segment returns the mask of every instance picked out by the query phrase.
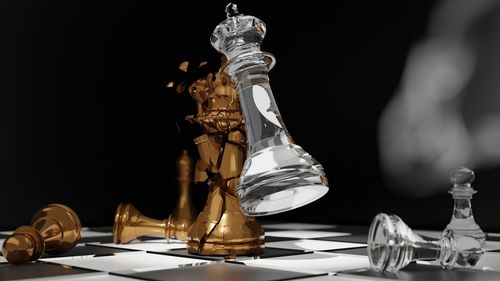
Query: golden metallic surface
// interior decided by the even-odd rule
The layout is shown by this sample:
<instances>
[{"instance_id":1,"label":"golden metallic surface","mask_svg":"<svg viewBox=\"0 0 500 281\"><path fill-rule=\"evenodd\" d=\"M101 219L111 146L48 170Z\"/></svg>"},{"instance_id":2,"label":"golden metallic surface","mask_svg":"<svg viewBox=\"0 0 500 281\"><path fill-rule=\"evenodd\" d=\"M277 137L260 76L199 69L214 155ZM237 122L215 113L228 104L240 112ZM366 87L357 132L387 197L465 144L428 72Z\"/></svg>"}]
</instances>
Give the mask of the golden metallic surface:
<instances>
[{"instance_id":1,"label":"golden metallic surface","mask_svg":"<svg viewBox=\"0 0 500 281\"><path fill-rule=\"evenodd\" d=\"M197 214L191 199L190 189L193 179L193 162L188 154L187 150L183 150L182 155L176 160L178 177L177 179L179 186L179 194L176 206L169 217L171 235L177 239L182 240L187 240L187 234L192 224L196 218Z\"/></svg>"},{"instance_id":2,"label":"golden metallic surface","mask_svg":"<svg viewBox=\"0 0 500 281\"><path fill-rule=\"evenodd\" d=\"M212 74L191 84L188 89L191 96L197 103L197 115L185 117L186 119L201 126L205 133L213 133L228 132L237 128L244 130L243 125L243 120L240 106L235 86L231 82L230 77L224 73L218 73L214 75Z\"/></svg>"},{"instance_id":3,"label":"golden metallic surface","mask_svg":"<svg viewBox=\"0 0 500 281\"><path fill-rule=\"evenodd\" d=\"M79 218L69 207L59 204L52 204L37 211L33 216L31 226L22 226L15 230L15 232L6 239L3 245L2 250L4 256L9 262L17 264L29 262L36 260L45 252L52 254L59 254L67 251L73 248L77 243L81 236L81 224Z\"/></svg>"},{"instance_id":4,"label":"golden metallic surface","mask_svg":"<svg viewBox=\"0 0 500 281\"><path fill-rule=\"evenodd\" d=\"M188 71L189 61L183 61L185 62L181 62L180 66L179 64L179 69L184 72L187 72Z\"/></svg>"},{"instance_id":5,"label":"golden metallic surface","mask_svg":"<svg viewBox=\"0 0 500 281\"><path fill-rule=\"evenodd\" d=\"M228 75L224 73L217 73L214 77L211 73L205 78L198 80L189 87L190 96L197 101L197 114L186 119L201 126L205 134L194 139L200 157L195 166L195 182L209 182L209 192L205 207L191 227L187 244L189 253L203 255L219 255L228 256L261 254L264 248L264 233L263 229L254 218L243 215L235 191L245 158L246 142L243 119L236 90Z\"/></svg>"},{"instance_id":6,"label":"golden metallic surface","mask_svg":"<svg viewBox=\"0 0 500 281\"><path fill-rule=\"evenodd\" d=\"M209 195L204 209L200 214L196 222L193 224L189 233L189 239L187 245L189 253L203 255L220 255L224 256L245 255L254 255L262 253L264 246L264 231L254 218L243 215L239 207L238 198L222 190L218 183L214 182L209 187Z\"/></svg>"},{"instance_id":7,"label":"golden metallic surface","mask_svg":"<svg viewBox=\"0 0 500 281\"><path fill-rule=\"evenodd\" d=\"M147 217L141 214L133 205L121 203L116 209L113 231L113 242L118 244L131 242L139 237L147 235L159 235L169 239L175 238L181 240L187 240L187 234L196 216L196 213L193 206L190 194L190 187L193 176L192 161L185 149L177 161L177 171L178 175L177 179L179 187L179 197L175 208L169 216L169 217L163 220L158 220Z\"/></svg>"},{"instance_id":8,"label":"golden metallic surface","mask_svg":"<svg viewBox=\"0 0 500 281\"><path fill-rule=\"evenodd\" d=\"M181 83L176 86L176 91L180 94L184 92L185 90L185 85L183 80Z\"/></svg>"},{"instance_id":9,"label":"golden metallic surface","mask_svg":"<svg viewBox=\"0 0 500 281\"><path fill-rule=\"evenodd\" d=\"M58 254L63 253L73 248L79 240L81 236L81 224L79 219L75 212L65 205L59 204L52 204L39 210L35 213L32 219L31 225L41 233L45 241L45 252L52 254Z\"/></svg>"},{"instance_id":10,"label":"golden metallic surface","mask_svg":"<svg viewBox=\"0 0 500 281\"><path fill-rule=\"evenodd\" d=\"M28 226L21 226L11 235L6 239L3 245L2 250L4 256L10 263L19 264L35 261L37 259L43 254L44 250L44 245L43 238L39 232L35 228Z\"/></svg>"},{"instance_id":11,"label":"golden metallic surface","mask_svg":"<svg viewBox=\"0 0 500 281\"><path fill-rule=\"evenodd\" d=\"M113 241L117 244L126 244L142 236L149 235L157 235L166 236L168 232L168 219L162 220L158 220L143 216L132 204L120 203L116 209L113 231Z\"/></svg>"}]
</instances>

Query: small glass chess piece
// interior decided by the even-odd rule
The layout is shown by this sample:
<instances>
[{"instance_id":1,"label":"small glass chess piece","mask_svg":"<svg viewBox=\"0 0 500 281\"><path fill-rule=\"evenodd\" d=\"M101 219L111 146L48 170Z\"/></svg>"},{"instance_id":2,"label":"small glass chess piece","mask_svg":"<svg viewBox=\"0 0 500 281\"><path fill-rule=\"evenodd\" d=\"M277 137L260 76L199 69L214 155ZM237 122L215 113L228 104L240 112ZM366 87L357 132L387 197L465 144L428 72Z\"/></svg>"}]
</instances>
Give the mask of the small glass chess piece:
<instances>
[{"instance_id":1,"label":"small glass chess piece","mask_svg":"<svg viewBox=\"0 0 500 281\"><path fill-rule=\"evenodd\" d=\"M239 181L237 192L243 212L247 215L257 216L274 214L297 208L312 202L326 194L328 190L328 183L321 164L294 142L286 128L278 109L270 86L268 72L275 65L274 55L260 51L260 46L266 33L266 25L259 19L252 16L240 14L235 4L230 4L226 6L227 19L216 27L212 35L211 40L213 47L226 56L228 61L221 69L230 75L236 87L244 116L248 143L247 156Z\"/></svg>"},{"instance_id":2,"label":"small glass chess piece","mask_svg":"<svg viewBox=\"0 0 500 281\"><path fill-rule=\"evenodd\" d=\"M447 235L447 233L452 232L455 237L466 236L470 236L475 238L480 241L483 247L487 236L476 223L472 212L471 201L473 194L478 192L472 188L471 184L475 178L474 172L468 168L462 167L462 168L452 171L450 175L450 179L453 184L453 186L449 192L453 196L454 202L454 208L452 218L443 233L443 237Z\"/></svg>"},{"instance_id":3,"label":"small glass chess piece","mask_svg":"<svg viewBox=\"0 0 500 281\"><path fill-rule=\"evenodd\" d=\"M460 267L471 268L478 262L483 252L481 246L480 241L470 236L461 236L455 237L453 232L448 232L439 239L424 238L414 232L397 216L380 213L374 219L370 227L368 239L368 254L371 267L376 271L397 272L414 260L438 261L445 270L454 267Z\"/></svg>"}]
</instances>

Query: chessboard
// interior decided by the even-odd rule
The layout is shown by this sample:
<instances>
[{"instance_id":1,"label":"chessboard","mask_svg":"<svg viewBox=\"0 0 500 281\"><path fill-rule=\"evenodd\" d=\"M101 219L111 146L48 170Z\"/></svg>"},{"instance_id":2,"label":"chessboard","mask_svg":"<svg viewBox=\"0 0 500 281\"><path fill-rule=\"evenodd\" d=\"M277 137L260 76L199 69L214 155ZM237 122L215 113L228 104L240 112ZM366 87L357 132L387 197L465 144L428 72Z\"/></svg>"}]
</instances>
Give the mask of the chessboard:
<instances>
[{"instance_id":1,"label":"chessboard","mask_svg":"<svg viewBox=\"0 0 500 281\"><path fill-rule=\"evenodd\" d=\"M440 266L429 261L424 261L411 264L397 273L378 273L370 270L366 246L368 227L294 223L262 223L266 233L266 246L263 254L256 256L241 256L229 258L193 255L187 252L185 242L172 240L168 241L157 237L146 237L129 244L119 245L112 243L112 227L84 228L80 242L75 248L66 253L55 256L44 254L37 262L20 265L9 264L0 255L0 280L25 280L126 281L140 280L235 281L306 280L310 281L333 280L345 281L370 280L500 280L500 234L489 233L484 254L477 265L472 269L453 269L445 271ZM441 233L434 231L416 231L420 234L429 237L438 237ZM10 231L0 232L0 244L11 233Z\"/></svg>"}]
</instances>

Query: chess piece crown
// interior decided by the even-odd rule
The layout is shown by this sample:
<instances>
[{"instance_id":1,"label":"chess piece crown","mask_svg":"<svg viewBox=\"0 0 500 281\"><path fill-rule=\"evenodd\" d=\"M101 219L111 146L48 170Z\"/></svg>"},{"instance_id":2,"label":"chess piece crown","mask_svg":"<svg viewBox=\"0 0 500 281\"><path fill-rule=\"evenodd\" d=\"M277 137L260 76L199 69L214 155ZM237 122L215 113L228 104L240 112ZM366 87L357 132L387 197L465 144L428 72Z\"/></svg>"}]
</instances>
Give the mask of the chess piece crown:
<instances>
[{"instance_id":1,"label":"chess piece crown","mask_svg":"<svg viewBox=\"0 0 500 281\"><path fill-rule=\"evenodd\" d=\"M185 117L187 120L201 126L204 132L211 133L224 133L233 130L244 130L243 125L244 123L238 98L235 86L231 82L230 78L227 74L219 72L215 74L209 74L204 78L198 80L189 86L188 90L192 98L196 101L197 107L197 114Z\"/></svg>"}]
</instances>

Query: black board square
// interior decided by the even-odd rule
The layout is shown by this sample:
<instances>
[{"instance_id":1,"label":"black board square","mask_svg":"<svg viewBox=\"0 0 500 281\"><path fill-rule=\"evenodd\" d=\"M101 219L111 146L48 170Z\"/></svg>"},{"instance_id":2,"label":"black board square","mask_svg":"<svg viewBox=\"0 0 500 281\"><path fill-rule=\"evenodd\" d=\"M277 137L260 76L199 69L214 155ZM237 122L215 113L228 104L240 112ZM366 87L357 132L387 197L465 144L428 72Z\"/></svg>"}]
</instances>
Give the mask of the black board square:
<instances>
[{"instance_id":1,"label":"black board square","mask_svg":"<svg viewBox=\"0 0 500 281\"><path fill-rule=\"evenodd\" d=\"M358 255L365 256L369 255L367 253L367 248L365 247L361 247L363 248L358 248L344 249L332 250L328 252L331 252L345 254Z\"/></svg>"},{"instance_id":2,"label":"black board square","mask_svg":"<svg viewBox=\"0 0 500 281\"><path fill-rule=\"evenodd\" d=\"M6 264L0 264L0 280L15 280L32 278L53 277L57 276L78 275L92 273L94 273L94 271L76 268L66 267L61 265L48 263L38 263L31 263L18 265Z\"/></svg>"},{"instance_id":3,"label":"black board square","mask_svg":"<svg viewBox=\"0 0 500 281\"><path fill-rule=\"evenodd\" d=\"M344 242L361 243L365 244L367 243L368 235L360 234L355 234L357 235L341 236L331 237L317 238L314 240L322 240L331 241Z\"/></svg>"},{"instance_id":4,"label":"black board square","mask_svg":"<svg viewBox=\"0 0 500 281\"><path fill-rule=\"evenodd\" d=\"M180 281L191 281L195 280L200 281L263 281L282 280L300 278L311 276L303 273L279 270L255 267L236 264L224 263L203 266L189 267L175 269L152 271L136 273L123 276L141 278L148 280L163 281L175 280Z\"/></svg>"},{"instance_id":5,"label":"black board square","mask_svg":"<svg viewBox=\"0 0 500 281\"><path fill-rule=\"evenodd\" d=\"M90 255L99 256L112 255L116 253L136 251L138 250L131 250L115 248L101 247L97 246L85 245L80 245L82 246L77 246L70 250L64 253L56 255L52 255L45 253L40 257L46 259L62 257L77 256L85 256Z\"/></svg>"}]
</instances>

